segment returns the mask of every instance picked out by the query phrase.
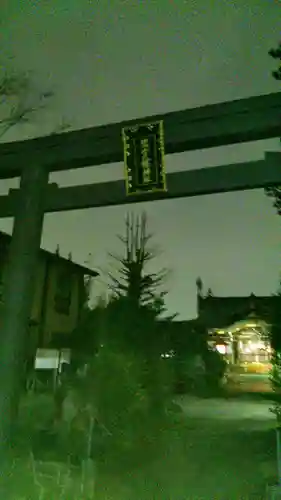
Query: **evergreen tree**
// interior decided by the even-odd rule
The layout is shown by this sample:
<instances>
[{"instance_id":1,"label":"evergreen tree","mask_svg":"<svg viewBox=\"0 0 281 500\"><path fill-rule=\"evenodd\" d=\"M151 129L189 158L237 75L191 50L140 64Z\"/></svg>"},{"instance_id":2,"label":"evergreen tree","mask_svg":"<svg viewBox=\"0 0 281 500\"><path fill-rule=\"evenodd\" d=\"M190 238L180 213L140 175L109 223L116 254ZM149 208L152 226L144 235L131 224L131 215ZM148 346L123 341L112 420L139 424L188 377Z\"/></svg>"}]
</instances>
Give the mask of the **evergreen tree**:
<instances>
[{"instance_id":1,"label":"evergreen tree","mask_svg":"<svg viewBox=\"0 0 281 500\"><path fill-rule=\"evenodd\" d=\"M147 306L153 309L156 314L161 314L163 307L163 300L166 292L159 292L158 289L163 283L167 275L167 270L163 269L155 273L146 273L146 265L157 256L153 248L148 248L152 235L147 233L147 218L145 212L141 216L135 219L133 215L127 215L125 236L118 236L119 240L125 245L125 255L121 257L110 254L119 263L118 270L119 275L117 278L111 273L109 276L111 282L109 286L113 294L113 298L118 298L125 297L129 300L131 305L140 306Z\"/></svg>"},{"instance_id":2,"label":"evergreen tree","mask_svg":"<svg viewBox=\"0 0 281 500\"><path fill-rule=\"evenodd\" d=\"M172 379L170 369L161 354L168 346L165 329L161 326L171 320L158 320L165 310L164 298L165 293L157 290L166 275L165 271L150 273L144 269L146 263L152 258L153 252L146 247L151 237L147 235L146 224L146 215L138 218L128 216L126 220L126 233L124 238L120 237L125 246L125 257L114 258L120 263L118 277L111 275L111 289L112 295L108 303L98 303L94 309L88 311L76 332L76 354L82 347L83 355L87 356L88 369L79 386L79 390L95 408L98 424L107 429L107 435L102 438L103 445L106 449L106 461L118 450L118 462L132 453L140 460L143 452L145 461L155 453L161 453L159 448L163 431L168 425L166 406L171 400Z\"/></svg>"},{"instance_id":3,"label":"evergreen tree","mask_svg":"<svg viewBox=\"0 0 281 500\"><path fill-rule=\"evenodd\" d=\"M273 352L272 359L272 370L271 379L273 387L276 391L280 390L281 376L281 285L276 294L272 298L272 306L270 312L269 319L270 327L269 338L271 347Z\"/></svg>"},{"instance_id":4,"label":"evergreen tree","mask_svg":"<svg viewBox=\"0 0 281 500\"><path fill-rule=\"evenodd\" d=\"M145 212L139 217L127 215L125 237L118 236L125 248L124 257L114 257L119 264L117 277L110 275L111 281L110 287L112 292L112 298L107 309L108 314L107 319L109 325L105 329L109 336L105 343L114 343L122 351L127 349L136 353L142 368L142 384L146 391L149 403L149 414L151 419L152 414L159 416L165 414L165 406L171 395L173 381L170 365L163 359L162 354L168 351L170 346L169 329L165 328L166 324L171 322L176 315L160 319L166 311L164 299L167 292L159 289L164 283L168 273L166 269L162 269L157 272L150 272L146 270L146 265L156 257L156 252L149 245L152 237L147 230L147 218Z\"/></svg>"},{"instance_id":5,"label":"evergreen tree","mask_svg":"<svg viewBox=\"0 0 281 500\"><path fill-rule=\"evenodd\" d=\"M273 205L277 210L278 215L281 215L281 186L272 186L274 187L265 188L265 191L266 195L273 199L274 201ZM281 42L280 42L277 49L270 49L269 54L272 58L280 60L280 65L278 69L272 72L272 75L274 79L281 81L281 46Z\"/></svg>"},{"instance_id":6,"label":"evergreen tree","mask_svg":"<svg viewBox=\"0 0 281 500\"><path fill-rule=\"evenodd\" d=\"M270 327L269 338L271 346L274 352L279 352L281 355L281 285L276 294L272 298L272 306L270 312L269 319Z\"/></svg>"},{"instance_id":7,"label":"evergreen tree","mask_svg":"<svg viewBox=\"0 0 281 500\"><path fill-rule=\"evenodd\" d=\"M165 336L161 327L163 322L157 321L166 311L164 300L167 292L158 288L163 285L168 274L167 269L162 269L155 273L146 271L147 264L156 257L156 252L149 246L152 236L147 230L147 218L145 213L135 219L133 215L127 215L125 236L117 236L124 245L124 256L111 256L118 262L117 275L109 274L110 280L110 287L112 294L108 308L108 312L117 329L118 319L120 323L120 333L123 340L133 344L138 348L149 349L150 352L163 352ZM165 321L171 321L176 315L166 317Z\"/></svg>"}]
</instances>

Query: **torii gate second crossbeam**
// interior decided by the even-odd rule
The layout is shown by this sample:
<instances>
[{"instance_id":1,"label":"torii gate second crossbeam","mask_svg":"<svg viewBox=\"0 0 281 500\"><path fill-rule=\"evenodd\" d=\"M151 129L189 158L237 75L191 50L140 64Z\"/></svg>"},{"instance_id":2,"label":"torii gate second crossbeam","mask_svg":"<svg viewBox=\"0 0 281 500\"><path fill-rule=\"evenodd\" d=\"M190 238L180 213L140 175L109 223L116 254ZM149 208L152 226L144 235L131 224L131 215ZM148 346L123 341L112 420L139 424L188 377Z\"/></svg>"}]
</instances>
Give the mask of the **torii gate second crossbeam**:
<instances>
[{"instance_id":1,"label":"torii gate second crossbeam","mask_svg":"<svg viewBox=\"0 0 281 500\"><path fill-rule=\"evenodd\" d=\"M55 183L49 184L45 197L44 212L49 213L128 204L142 203L148 201L156 201L179 198L255 189L281 184L281 152L267 152L264 159L191 170L172 173L167 175L167 182L168 190L164 192L157 192L127 196L124 181L120 180L69 187L60 187ZM0 196L0 217L14 217L19 203L20 189L10 189L9 194Z\"/></svg>"}]
</instances>

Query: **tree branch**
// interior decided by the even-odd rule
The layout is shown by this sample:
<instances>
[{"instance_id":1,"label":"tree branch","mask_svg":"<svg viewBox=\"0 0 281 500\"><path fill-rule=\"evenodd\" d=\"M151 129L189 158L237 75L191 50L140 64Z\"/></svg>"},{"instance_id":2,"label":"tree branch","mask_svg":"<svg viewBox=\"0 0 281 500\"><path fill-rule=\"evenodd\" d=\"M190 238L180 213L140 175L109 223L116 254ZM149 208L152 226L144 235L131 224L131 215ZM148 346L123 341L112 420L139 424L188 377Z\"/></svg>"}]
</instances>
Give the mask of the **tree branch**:
<instances>
[{"instance_id":1,"label":"tree branch","mask_svg":"<svg viewBox=\"0 0 281 500\"><path fill-rule=\"evenodd\" d=\"M47 100L54 96L53 91L43 91L35 94L29 74L13 73L10 74L6 71L0 80L0 106L6 105L11 107L8 117L1 118L0 125L2 129L0 132L0 138L2 138L10 129L19 124L28 123L34 113L45 108ZM28 105L31 95L34 102L34 94L39 104ZM12 103L16 100L16 104Z\"/></svg>"}]
</instances>

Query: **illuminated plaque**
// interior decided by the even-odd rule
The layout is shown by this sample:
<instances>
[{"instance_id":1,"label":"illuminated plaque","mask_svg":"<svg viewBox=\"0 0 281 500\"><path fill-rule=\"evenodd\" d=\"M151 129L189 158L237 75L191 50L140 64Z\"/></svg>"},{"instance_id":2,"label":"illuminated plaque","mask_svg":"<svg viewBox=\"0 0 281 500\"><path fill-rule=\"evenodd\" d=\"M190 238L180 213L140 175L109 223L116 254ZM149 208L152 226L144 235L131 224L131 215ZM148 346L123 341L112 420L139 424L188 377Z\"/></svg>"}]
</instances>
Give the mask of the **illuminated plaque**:
<instances>
[{"instance_id":1,"label":"illuminated plaque","mask_svg":"<svg viewBox=\"0 0 281 500\"><path fill-rule=\"evenodd\" d=\"M124 147L124 155L127 195L132 195L160 191L166 191L166 177L164 169L164 144L163 121L153 123L143 124L123 128L122 132Z\"/></svg>"}]
</instances>

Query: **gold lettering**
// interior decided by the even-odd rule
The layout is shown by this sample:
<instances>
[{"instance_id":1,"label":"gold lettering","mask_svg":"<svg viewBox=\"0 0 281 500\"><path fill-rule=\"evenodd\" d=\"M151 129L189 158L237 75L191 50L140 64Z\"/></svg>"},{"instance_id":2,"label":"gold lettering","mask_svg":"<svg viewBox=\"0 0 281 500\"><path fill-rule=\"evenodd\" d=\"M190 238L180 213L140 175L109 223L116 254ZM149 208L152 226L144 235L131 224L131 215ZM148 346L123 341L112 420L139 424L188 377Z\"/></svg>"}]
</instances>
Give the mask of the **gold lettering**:
<instances>
[{"instance_id":1,"label":"gold lettering","mask_svg":"<svg viewBox=\"0 0 281 500\"><path fill-rule=\"evenodd\" d=\"M149 183L151 180L150 164L149 153L149 143L148 139L142 139L141 142L141 163L143 171L143 179L144 183Z\"/></svg>"}]
</instances>

